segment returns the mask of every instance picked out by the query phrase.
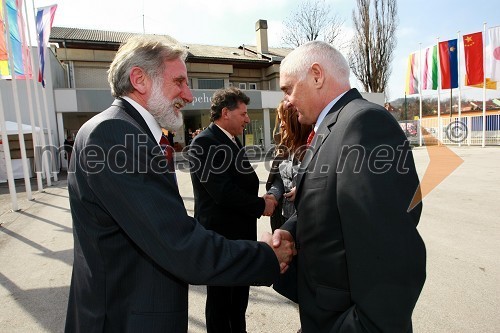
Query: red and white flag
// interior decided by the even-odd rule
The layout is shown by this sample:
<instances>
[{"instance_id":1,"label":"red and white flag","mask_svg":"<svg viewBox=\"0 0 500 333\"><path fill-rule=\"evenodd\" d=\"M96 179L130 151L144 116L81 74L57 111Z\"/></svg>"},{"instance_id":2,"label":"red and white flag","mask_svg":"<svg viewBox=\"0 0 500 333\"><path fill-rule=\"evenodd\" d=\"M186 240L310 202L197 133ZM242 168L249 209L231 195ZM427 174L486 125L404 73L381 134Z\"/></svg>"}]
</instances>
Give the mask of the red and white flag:
<instances>
[{"instance_id":1,"label":"red and white flag","mask_svg":"<svg viewBox=\"0 0 500 333\"><path fill-rule=\"evenodd\" d=\"M490 44L489 48L490 52L489 57L489 66L486 68L489 68L489 73L488 77L495 81L500 81L500 26L492 28L488 30Z\"/></svg>"},{"instance_id":2,"label":"red and white flag","mask_svg":"<svg viewBox=\"0 0 500 333\"><path fill-rule=\"evenodd\" d=\"M44 77L45 61L45 49L47 45L49 38L52 25L57 5L50 5L52 6L42 7L37 9L36 21L37 41L39 53L39 66L38 81L45 87Z\"/></svg>"}]
</instances>

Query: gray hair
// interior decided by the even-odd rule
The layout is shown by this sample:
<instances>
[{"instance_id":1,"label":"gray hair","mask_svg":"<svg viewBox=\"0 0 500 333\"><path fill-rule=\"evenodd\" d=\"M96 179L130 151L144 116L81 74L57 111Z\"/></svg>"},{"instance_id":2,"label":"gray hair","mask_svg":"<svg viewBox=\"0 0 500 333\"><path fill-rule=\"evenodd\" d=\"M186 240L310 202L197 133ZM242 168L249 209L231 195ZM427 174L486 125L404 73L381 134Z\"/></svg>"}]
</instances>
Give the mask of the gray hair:
<instances>
[{"instance_id":1,"label":"gray hair","mask_svg":"<svg viewBox=\"0 0 500 333\"><path fill-rule=\"evenodd\" d=\"M135 90L130 81L130 73L133 67L140 67L151 79L160 79L165 70L165 61L180 59L185 61L188 52L182 47L175 45L171 45L165 37L152 35L137 35L132 37L120 46L108 71L108 81L111 88L111 92L114 97L124 96Z\"/></svg>"},{"instance_id":2,"label":"gray hair","mask_svg":"<svg viewBox=\"0 0 500 333\"><path fill-rule=\"evenodd\" d=\"M339 51L329 44L321 41L310 41L295 49L286 56L281 63L280 68L280 72L296 77L301 80L303 80L307 74L312 64L316 63L320 64L329 75L334 76L337 82L349 83L350 68L344 56Z\"/></svg>"}]
</instances>

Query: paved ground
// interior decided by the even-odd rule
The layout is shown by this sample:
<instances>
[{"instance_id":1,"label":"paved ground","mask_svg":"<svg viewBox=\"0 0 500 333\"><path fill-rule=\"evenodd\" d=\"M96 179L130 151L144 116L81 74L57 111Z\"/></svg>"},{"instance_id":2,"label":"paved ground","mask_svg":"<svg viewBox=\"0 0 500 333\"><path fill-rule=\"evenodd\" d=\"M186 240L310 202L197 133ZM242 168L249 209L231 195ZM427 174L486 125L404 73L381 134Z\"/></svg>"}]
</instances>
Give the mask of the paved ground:
<instances>
[{"instance_id":1,"label":"paved ground","mask_svg":"<svg viewBox=\"0 0 500 333\"><path fill-rule=\"evenodd\" d=\"M460 167L424 199L424 209L419 228L427 247L428 259L426 284L413 316L415 332L500 332L500 266L498 258L500 251L500 227L498 223L500 212L500 147L483 148L458 148L452 149L465 161ZM19 212L11 212L7 184L0 185L0 332L61 332L64 324L72 259L72 245L71 222L65 176L61 175L59 181L42 193L34 192L34 201L25 201L23 180L18 183ZM297 308L267 287L252 287L249 307L247 312L249 333L295 332L299 325ZM190 310L189 332L204 332L204 307L205 287L191 286L190 291ZM189 175L181 170L178 174L179 185L187 208L192 215L193 197ZM428 163L428 158L425 148L418 148L413 151L421 178ZM264 182L267 176L266 162L257 162L256 169L261 181L261 193L264 193ZM270 230L268 217L259 220L259 232Z\"/></svg>"}]
</instances>

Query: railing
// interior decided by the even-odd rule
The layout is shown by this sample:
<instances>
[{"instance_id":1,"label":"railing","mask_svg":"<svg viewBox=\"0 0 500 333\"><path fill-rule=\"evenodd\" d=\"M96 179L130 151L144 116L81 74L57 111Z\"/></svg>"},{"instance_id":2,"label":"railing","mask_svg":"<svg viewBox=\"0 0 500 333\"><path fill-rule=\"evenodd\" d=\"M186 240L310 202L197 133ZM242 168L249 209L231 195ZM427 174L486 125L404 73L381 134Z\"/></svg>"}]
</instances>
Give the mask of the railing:
<instances>
[{"instance_id":1,"label":"railing","mask_svg":"<svg viewBox=\"0 0 500 333\"><path fill-rule=\"evenodd\" d=\"M411 144L416 145L420 145L420 139L419 134L421 125L423 129L422 136L422 143L427 145L438 144L438 140L442 143L448 145L483 145L483 116L466 116L459 119L456 115L455 117L425 118L420 121L399 121L400 125L407 136ZM500 145L500 115L487 115L485 119L485 145Z\"/></svg>"}]
</instances>

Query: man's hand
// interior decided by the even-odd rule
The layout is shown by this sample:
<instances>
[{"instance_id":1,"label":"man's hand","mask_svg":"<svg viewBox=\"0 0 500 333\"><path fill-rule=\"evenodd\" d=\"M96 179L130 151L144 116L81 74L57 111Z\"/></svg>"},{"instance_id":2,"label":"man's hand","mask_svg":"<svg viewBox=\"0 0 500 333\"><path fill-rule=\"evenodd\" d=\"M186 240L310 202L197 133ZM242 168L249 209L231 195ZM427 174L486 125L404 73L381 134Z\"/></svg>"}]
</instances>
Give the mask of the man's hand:
<instances>
[{"instance_id":1,"label":"man's hand","mask_svg":"<svg viewBox=\"0 0 500 333\"><path fill-rule=\"evenodd\" d=\"M265 216L270 216L273 214L274 210L278 204L278 203L274 195L270 194L265 194L263 197L265 201L265 207L264 211L262 215Z\"/></svg>"},{"instance_id":2,"label":"man's hand","mask_svg":"<svg viewBox=\"0 0 500 333\"><path fill-rule=\"evenodd\" d=\"M295 245L291 234L286 231L280 230L284 232L282 238L280 237L279 245L275 240L275 236L267 232L262 235L261 240L269 245L273 250L279 262L280 266L280 272L281 274L285 273L289 266L288 266L291 261L293 257L296 253ZM288 233L288 236L285 234L284 233ZM276 230L275 233L276 236Z\"/></svg>"},{"instance_id":3,"label":"man's hand","mask_svg":"<svg viewBox=\"0 0 500 333\"><path fill-rule=\"evenodd\" d=\"M280 246L282 242L290 242L294 243L294 241L293 237L289 231L281 229L276 229L273 234L272 237L272 246L274 247L278 247ZM297 253L294 246L294 254L292 255L296 255Z\"/></svg>"}]
</instances>

